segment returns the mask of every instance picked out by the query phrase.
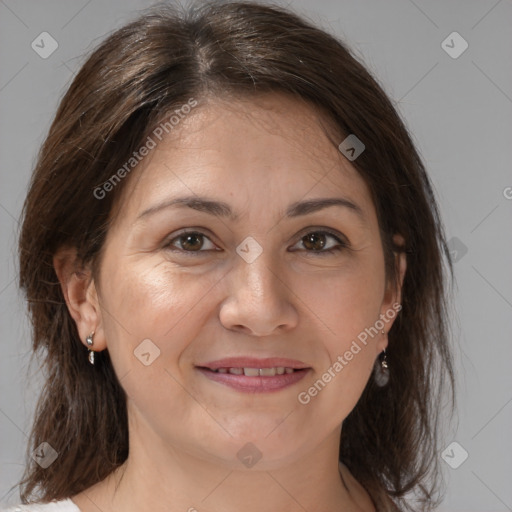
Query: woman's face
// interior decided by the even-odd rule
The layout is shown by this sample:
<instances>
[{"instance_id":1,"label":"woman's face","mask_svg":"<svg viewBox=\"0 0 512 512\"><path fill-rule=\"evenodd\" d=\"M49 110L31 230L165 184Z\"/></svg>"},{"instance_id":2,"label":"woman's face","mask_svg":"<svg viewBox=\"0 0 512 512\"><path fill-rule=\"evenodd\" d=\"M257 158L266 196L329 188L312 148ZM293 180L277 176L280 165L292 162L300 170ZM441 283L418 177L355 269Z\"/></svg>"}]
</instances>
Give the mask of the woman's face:
<instances>
[{"instance_id":1,"label":"woman's face","mask_svg":"<svg viewBox=\"0 0 512 512\"><path fill-rule=\"evenodd\" d=\"M247 101L223 102L219 100L200 106L155 147L129 179L115 224L108 233L98 282L90 287L95 316L95 350L107 348L128 400L131 442L141 442L175 453L184 452L234 468L253 454L262 469L270 469L338 439L342 422L356 404L370 376L376 358L388 341L380 330L390 331L399 297L386 288L384 258L375 209L365 183L345 157L328 140L313 110L282 95L269 95ZM328 206L308 204L321 200L341 200ZM293 373L282 373L281 367L297 366ZM235 368L217 372L205 368ZM245 358L238 361L220 361L227 358Z\"/></svg>"}]
</instances>

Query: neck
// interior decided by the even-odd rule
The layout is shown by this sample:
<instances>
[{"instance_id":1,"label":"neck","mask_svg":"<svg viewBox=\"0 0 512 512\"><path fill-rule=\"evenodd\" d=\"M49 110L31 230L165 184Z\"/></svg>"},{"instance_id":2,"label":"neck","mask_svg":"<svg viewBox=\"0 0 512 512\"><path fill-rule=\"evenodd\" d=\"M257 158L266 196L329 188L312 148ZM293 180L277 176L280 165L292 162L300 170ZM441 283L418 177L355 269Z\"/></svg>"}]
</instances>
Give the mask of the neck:
<instances>
[{"instance_id":1,"label":"neck","mask_svg":"<svg viewBox=\"0 0 512 512\"><path fill-rule=\"evenodd\" d=\"M146 510L154 512L200 512L204 510L221 510L225 512L260 512L264 510L278 510L282 512L293 512L307 510L322 512L337 510L349 512L359 510L340 474L336 447L339 440L339 432L335 432L332 436L310 453L269 470L258 469L258 463L250 469L236 469L220 461L200 459L182 449L157 446L150 442L130 444L130 454L126 462L106 479L73 499L83 512L100 509L104 512L120 510L127 512Z\"/></svg>"}]
</instances>

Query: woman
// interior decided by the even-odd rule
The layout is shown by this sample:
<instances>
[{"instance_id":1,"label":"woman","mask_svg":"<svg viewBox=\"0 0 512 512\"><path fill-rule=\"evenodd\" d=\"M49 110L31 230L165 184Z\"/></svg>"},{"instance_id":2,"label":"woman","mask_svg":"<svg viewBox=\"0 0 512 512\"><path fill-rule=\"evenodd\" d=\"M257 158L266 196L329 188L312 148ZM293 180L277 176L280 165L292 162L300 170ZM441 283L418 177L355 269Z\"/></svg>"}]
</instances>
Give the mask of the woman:
<instances>
[{"instance_id":1,"label":"woman","mask_svg":"<svg viewBox=\"0 0 512 512\"><path fill-rule=\"evenodd\" d=\"M20 285L27 295L34 328L34 351L43 350L48 378L36 412L22 494L23 510L61 511L203 510L357 511L432 510L439 500L438 439L439 400L445 383L454 388L446 315L446 279L451 262L430 181L404 125L379 85L341 42L285 9L256 3L211 3L182 14L167 7L152 11L111 35L87 60L63 98L37 164L25 204L20 243Z\"/></svg>"}]
</instances>

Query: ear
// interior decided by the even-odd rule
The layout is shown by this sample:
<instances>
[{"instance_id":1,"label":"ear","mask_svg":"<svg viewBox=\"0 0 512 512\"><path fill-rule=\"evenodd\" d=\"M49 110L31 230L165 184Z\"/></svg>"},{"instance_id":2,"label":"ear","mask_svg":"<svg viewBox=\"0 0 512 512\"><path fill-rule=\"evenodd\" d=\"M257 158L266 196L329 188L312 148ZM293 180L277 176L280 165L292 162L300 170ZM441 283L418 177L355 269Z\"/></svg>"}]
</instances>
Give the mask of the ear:
<instances>
[{"instance_id":1,"label":"ear","mask_svg":"<svg viewBox=\"0 0 512 512\"><path fill-rule=\"evenodd\" d=\"M393 324L401 309L402 291L403 284L407 267L407 260L405 251L394 252L395 260L395 266L397 273L397 283L389 281L387 283L383 302L381 306L380 317L384 323L384 330L386 334L379 336L379 341L377 344L379 353L387 347L387 335ZM393 237L393 241L395 245L405 247L405 239L400 235L396 233Z\"/></svg>"},{"instance_id":2,"label":"ear","mask_svg":"<svg viewBox=\"0 0 512 512\"><path fill-rule=\"evenodd\" d=\"M53 258L53 265L61 286L66 303L71 316L75 322L82 343L87 347L85 340L88 335L94 332L94 351L100 351L106 348L105 337L103 331L98 295L90 268L79 267L76 248L64 247L58 250Z\"/></svg>"}]
</instances>

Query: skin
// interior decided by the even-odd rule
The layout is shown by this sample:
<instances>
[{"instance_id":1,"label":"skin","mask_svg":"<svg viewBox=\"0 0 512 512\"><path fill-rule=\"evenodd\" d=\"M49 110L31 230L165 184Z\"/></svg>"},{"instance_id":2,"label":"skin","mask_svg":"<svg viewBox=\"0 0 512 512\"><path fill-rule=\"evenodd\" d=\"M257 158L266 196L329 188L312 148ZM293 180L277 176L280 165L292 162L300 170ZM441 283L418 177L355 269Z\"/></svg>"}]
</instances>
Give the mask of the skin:
<instances>
[{"instance_id":1,"label":"skin","mask_svg":"<svg viewBox=\"0 0 512 512\"><path fill-rule=\"evenodd\" d=\"M88 269L73 274L74 251L62 248L53 261L82 341L94 330L94 351L108 349L117 375L128 397L130 455L124 465L103 481L72 498L82 511L187 511L191 509L228 512L272 510L289 511L375 510L369 496L344 466L339 472L338 453L342 422L357 402L370 376L376 358L387 345L387 336L379 332L306 406L298 402L298 394L308 389L348 349L359 334L400 301L400 288L406 268L405 255L397 256L401 284L395 291L386 280L383 252L375 209L367 186L352 165L327 138L324 120L308 106L282 95L272 94L244 101L210 100L180 122L180 129L163 140L129 177L116 220L108 233L99 275L94 280ZM274 393L243 393L207 379L194 366L226 356L291 357L312 367L303 381ZM168 208L137 220L141 212L171 198L191 195L203 196L228 203L240 219L236 221L187 208ZM289 204L307 199L344 197L361 207L364 220L347 207L332 206L294 219L283 216ZM323 256L305 243L304 236L328 228L350 246ZM261 245L263 252L250 264L238 255L235 248L249 235ZM147 338L159 348L160 354L148 367L133 355L135 348ZM263 456L251 469L242 465L236 453L250 441ZM178 236L185 227L205 234L189 244ZM327 249L338 246L337 239L319 234ZM390 330L393 320L386 322L385 332Z\"/></svg>"}]
</instances>

